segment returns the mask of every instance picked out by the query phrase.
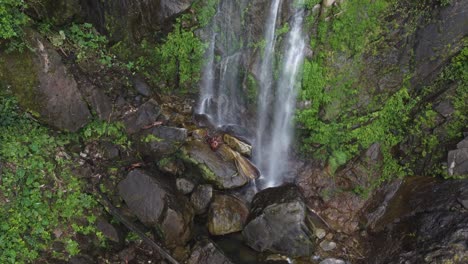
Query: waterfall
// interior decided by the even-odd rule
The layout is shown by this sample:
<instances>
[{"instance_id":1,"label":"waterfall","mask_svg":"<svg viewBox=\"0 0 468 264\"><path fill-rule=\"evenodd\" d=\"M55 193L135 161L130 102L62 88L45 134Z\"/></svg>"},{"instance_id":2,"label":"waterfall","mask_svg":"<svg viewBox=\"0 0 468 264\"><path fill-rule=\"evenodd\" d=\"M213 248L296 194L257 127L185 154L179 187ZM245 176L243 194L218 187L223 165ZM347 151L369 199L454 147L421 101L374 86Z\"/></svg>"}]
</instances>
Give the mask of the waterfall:
<instances>
[{"instance_id":1,"label":"waterfall","mask_svg":"<svg viewBox=\"0 0 468 264\"><path fill-rule=\"evenodd\" d=\"M278 185L282 183L282 178L286 168L289 157L290 146L293 134L293 120L297 95L296 86L299 71L303 61L304 55L305 41L302 30L304 14L304 10L297 10L291 22L291 28L284 46L284 55L279 78L276 82L272 82L271 74L272 70L272 62L268 60L270 70L265 76L266 79L261 81L265 84L258 99L261 106L258 113L258 118L259 126L257 136L257 150L256 161L259 166L263 176L262 183L262 187L270 187ZM271 93L275 96L274 103L270 105L268 97ZM275 51L267 45L264 52L271 51ZM303 0L296 4L301 8L304 2ZM267 129L271 134L266 135ZM268 116L272 113L272 119Z\"/></svg>"},{"instance_id":2,"label":"waterfall","mask_svg":"<svg viewBox=\"0 0 468 264\"><path fill-rule=\"evenodd\" d=\"M256 75L259 87L257 102L257 120L253 158L262 175L260 187L269 187L281 184L287 165L293 132L293 120L297 93L295 89L299 71L303 61L305 42L302 30L304 15L304 0L288 1L293 12L289 22L290 30L280 44L275 30L280 23L280 13L284 0L272 0L268 4L268 14L264 23L264 44ZM209 34L209 44L206 54L206 63L203 69L199 102L196 113L208 115L213 124L219 127L227 124L242 125L242 117L241 110L246 109L245 102L245 93L242 89L242 79L249 70L241 67L250 65L253 60L240 43L243 43L242 13L249 4L248 0L235 1L229 0L220 0L216 14L212 21ZM282 56L281 65L277 66L278 62L275 62L275 56L282 46ZM279 73L275 78L274 71Z\"/></svg>"},{"instance_id":3,"label":"waterfall","mask_svg":"<svg viewBox=\"0 0 468 264\"><path fill-rule=\"evenodd\" d=\"M216 37L216 33L212 29L209 47L206 53L206 63L204 66L202 76L199 104L197 109L197 113L208 115L211 119L215 118L211 115L211 110L209 109L213 107L213 102L215 93L214 89L215 81L214 70L215 72L214 66L214 62L215 56L214 54Z\"/></svg>"},{"instance_id":4,"label":"waterfall","mask_svg":"<svg viewBox=\"0 0 468 264\"><path fill-rule=\"evenodd\" d=\"M203 68L202 76L200 86L200 94L196 111L197 113L206 115L214 125L218 127L229 124L240 124L239 110L244 105L241 87L241 73L240 71L243 55L241 51L242 33L232 29L232 25L241 25L241 21L242 11L247 3L247 0L238 1L226 0L221 0L218 5L216 13L212 20L209 35L210 35L208 48L205 54L206 62Z\"/></svg>"},{"instance_id":5,"label":"waterfall","mask_svg":"<svg viewBox=\"0 0 468 264\"><path fill-rule=\"evenodd\" d=\"M272 91L273 77L273 60L276 42L275 31L280 4L281 0L274 0L271 4L268 18L265 25L265 48L264 48L262 61L260 66L259 89L257 102L258 106L257 115L256 143L255 148L255 155L254 159L261 172L267 171L263 161L268 152L266 150L266 146L264 140L264 133L266 132L270 110L269 97Z\"/></svg>"}]
</instances>

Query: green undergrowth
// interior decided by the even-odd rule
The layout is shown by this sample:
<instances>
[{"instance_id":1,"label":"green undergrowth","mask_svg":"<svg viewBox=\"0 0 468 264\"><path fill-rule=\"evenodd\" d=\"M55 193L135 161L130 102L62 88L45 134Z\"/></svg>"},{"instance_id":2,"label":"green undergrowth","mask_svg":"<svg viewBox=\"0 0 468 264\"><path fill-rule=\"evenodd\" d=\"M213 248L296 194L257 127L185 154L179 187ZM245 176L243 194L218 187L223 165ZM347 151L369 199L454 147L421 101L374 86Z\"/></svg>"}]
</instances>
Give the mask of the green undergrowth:
<instances>
[{"instance_id":1,"label":"green undergrowth","mask_svg":"<svg viewBox=\"0 0 468 264\"><path fill-rule=\"evenodd\" d=\"M78 243L75 239L77 234L100 236L94 225L96 218L93 213L96 203L92 196L85 193L83 183L70 172L71 161L69 155L63 150L68 141L67 137L53 135L51 131L39 124L17 109L17 102L13 97L1 93L0 98L0 164L1 168L0 173L0 263L32 263L40 259L43 254L65 259L80 252ZM60 250L52 245L62 244L64 249Z\"/></svg>"},{"instance_id":2,"label":"green undergrowth","mask_svg":"<svg viewBox=\"0 0 468 264\"><path fill-rule=\"evenodd\" d=\"M444 68L432 85L424 87L422 95L427 97L446 89L446 87L452 86L456 86L454 93L446 96L445 100L449 101L453 107L454 111L444 125L444 129L436 130L439 125L437 121L438 114L433 110L434 106L432 102L424 103L421 107L419 113L414 119L413 125L409 130L410 138L416 138L420 140L418 152L409 154L413 163L423 159L440 160L445 159L445 153L439 150L442 142L455 143L463 138L463 131L467 131L468 125L468 48L464 47L459 54L454 57L449 65ZM466 178L468 175L460 176L452 176L448 175L446 166L437 162L429 167L426 166L426 170L431 172L435 175L441 175L446 178Z\"/></svg>"},{"instance_id":3,"label":"green undergrowth","mask_svg":"<svg viewBox=\"0 0 468 264\"><path fill-rule=\"evenodd\" d=\"M401 141L403 137L402 128L407 120L409 112L415 101L409 94L406 87L388 96L387 101L378 108L363 114L356 109L360 92L362 88L358 78L363 63L362 59L363 53L377 43L384 28L380 22L389 6L389 2L385 0L359 0L355 1L346 1L337 7L329 8L323 15L333 19L322 19L317 22L317 35L311 38L311 45L315 53L313 60L306 60L304 64L304 71L300 99L311 103L309 108L298 111L297 119L302 126L302 131L304 138L304 151L313 153L316 158L326 160L332 173L340 166L344 164L375 142L380 142L385 163L384 172L384 179L396 174L404 174L404 171L392 157L392 148Z\"/></svg>"},{"instance_id":4,"label":"green undergrowth","mask_svg":"<svg viewBox=\"0 0 468 264\"><path fill-rule=\"evenodd\" d=\"M345 164L375 143L379 143L383 157L382 176L371 183L371 188L376 187L382 182L395 177L401 177L413 174L414 163L404 162L398 146L412 136L421 136L421 156L431 155L440 145L440 139L434 135L423 135L423 130L434 129L436 114L431 105L420 108L424 101L424 94L416 93L410 86L411 75L406 75L399 88L375 93L376 88L371 86L362 75L367 65L363 58L378 55L379 47L384 46L385 38L390 28L396 26L385 20L393 14L407 9L411 12L422 12L417 17L429 17L432 3L403 3L390 0L359 0L345 2L324 10L319 20L315 21L316 35L311 37L311 46L314 52L314 57L305 61L303 73L302 88L299 99L307 103L308 107L297 111L297 117L304 152L326 162L332 175L340 166ZM467 122L466 47L441 74L444 84L458 82L456 94L451 96L455 111L447 126L448 139L459 138ZM406 31L411 33L412 25L405 25ZM419 109L421 114L415 117L414 112ZM435 5L448 5L436 1ZM441 173L442 168L433 173ZM368 190L361 189L361 193Z\"/></svg>"},{"instance_id":5,"label":"green undergrowth","mask_svg":"<svg viewBox=\"0 0 468 264\"><path fill-rule=\"evenodd\" d=\"M125 130L124 124L120 122L108 122L100 120L94 120L81 129L78 135L80 140L81 139L86 143L105 140L110 140L111 142L124 148L131 148L131 142L126 133Z\"/></svg>"}]
</instances>

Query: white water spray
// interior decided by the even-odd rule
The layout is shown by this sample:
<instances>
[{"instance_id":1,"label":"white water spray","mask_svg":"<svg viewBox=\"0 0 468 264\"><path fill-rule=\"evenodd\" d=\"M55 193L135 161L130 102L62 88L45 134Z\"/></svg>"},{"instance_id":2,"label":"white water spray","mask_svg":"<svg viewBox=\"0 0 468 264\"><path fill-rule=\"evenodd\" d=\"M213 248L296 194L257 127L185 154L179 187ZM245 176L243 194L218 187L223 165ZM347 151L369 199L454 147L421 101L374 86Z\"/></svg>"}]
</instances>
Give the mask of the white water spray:
<instances>
[{"instance_id":1,"label":"white water spray","mask_svg":"<svg viewBox=\"0 0 468 264\"><path fill-rule=\"evenodd\" d=\"M259 123L267 123L268 113L274 113L269 128L270 134L267 141L264 138L266 133L262 132L258 142L262 144L261 151L258 155L257 159L263 176L262 188L277 186L282 183L284 174L286 171L292 138L294 132L293 127L293 120L297 94L296 87L298 75L303 61L304 55L305 41L302 30L304 13L302 9L295 12L295 13L285 46L283 61L279 78L274 87L272 84L267 92L275 94L275 103L269 107L271 108L259 109L266 112L259 112ZM259 104L261 100L266 100L265 96L259 98ZM296 6L302 6L303 0Z\"/></svg>"}]
</instances>

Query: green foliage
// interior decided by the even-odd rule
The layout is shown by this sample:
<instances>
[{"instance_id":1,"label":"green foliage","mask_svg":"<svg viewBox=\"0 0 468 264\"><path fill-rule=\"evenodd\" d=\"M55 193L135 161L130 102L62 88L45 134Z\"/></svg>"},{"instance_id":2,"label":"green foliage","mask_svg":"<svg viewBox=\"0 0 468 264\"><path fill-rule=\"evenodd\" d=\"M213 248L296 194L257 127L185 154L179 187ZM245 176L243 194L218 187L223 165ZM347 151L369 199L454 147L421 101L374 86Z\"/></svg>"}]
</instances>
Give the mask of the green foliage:
<instances>
[{"instance_id":1,"label":"green foliage","mask_svg":"<svg viewBox=\"0 0 468 264\"><path fill-rule=\"evenodd\" d=\"M175 24L174 29L167 37L164 43L160 46L156 48L156 56L159 60L160 70L160 77L168 85L174 84L183 91L187 91L191 86L199 80L203 59L204 52L206 47L199 38L194 35L193 31L189 30L183 29L179 20L179 22Z\"/></svg>"},{"instance_id":2,"label":"green foliage","mask_svg":"<svg viewBox=\"0 0 468 264\"><path fill-rule=\"evenodd\" d=\"M312 10L315 5L322 3L322 0L305 0L304 5L306 9L311 10Z\"/></svg>"},{"instance_id":3,"label":"green foliage","mask_svg":"<svg viewBox=\"0 0 468 264\"><path fill-rule=\"evenodd\" d=\"M194 8L196 15L196 17L200 27L204 27L208 25L211 20L216 13L216 9L219 2L219 0L199 0L194 4Z\"/></svg>"},{"instance_id":4,"label":"green foliage","mask_svg":"<svg viewBox=\"0 0 468 264\"><path fill-rule=\"evenodd\" d=\"M82 24L73 24L69 29L65 31L65 34L60 34L65 40L66 36L67 36L71 42L77 52L77 57L78 61L87 60L93 57L98 58L98 61L104 65L108 66L112 66L112 58L107 52L106 46L108 42L106 37L101 35L94 29L93 25L88 23Z\"/></svg>"},{"instance_id":5,"label":"green foliage","mask_svg":"<svg viewBox=\"0 0 468 264\"><path fill-rule=\"evenodd\" d=\"M119 122L115 122L111 123L99 120L95 120L88 124L82 129L80 133L83 139L88 142L95 141L103 139L107 139L114 143L123 147L130 147L131 143L126 134L124 125Z\"/></svg>"},{"instance_id":6,"label":"green foliage","mask_svg":"<svg viewBox=\"0 0 468 264\"><path fill-rule=\"evenodd\" d=\"M67 244L68 255L72 255L78 252L77 244L74 240L75 234L81 230L95 233L96 231L92 225L95 218L86 217L96 204L95 200L89 195L82 192L83 187L77 178L73 176L68 168L70 164L69 158L63 151L63 146L68 142L51 135L50 131L18 112L16 100L10 96L0 95L0 160L3 166L0 188L0 263L30 263L39 257L41 252L52 252L52 242L63 242ZM55 252L56 255L66 256L66 252ZM69 227L73 223L76 228Z\"/></svg>"},{"instance_id":7,"label":"green foliage","mask_svg":"<svg viewBox=\"0 0 468 264\"><path fill-rule=\"evenodd\" d=\"M24 0L0 0L0 40L8 40L8 39L20 37L22 33L21 27L28 22L28 17L22 12L26 7Z\"/></svg>"},{"instance_id":8,"label":"green foliage","mask_svg":"<svg viewBox=\"0 0 468 264\"><path fill-rule=\"evenodd\" d=\"M380 23L379 19L388 7L388 0L357 0L353 1L345 1L340 5L343 12L330 22L321 20L319 28L319 38L322 43L328 43L331 47L333 51L344 52L346 51L352 54L361 54L369 43L375 39L381 32Z\"/></svg>"}]
</instances>

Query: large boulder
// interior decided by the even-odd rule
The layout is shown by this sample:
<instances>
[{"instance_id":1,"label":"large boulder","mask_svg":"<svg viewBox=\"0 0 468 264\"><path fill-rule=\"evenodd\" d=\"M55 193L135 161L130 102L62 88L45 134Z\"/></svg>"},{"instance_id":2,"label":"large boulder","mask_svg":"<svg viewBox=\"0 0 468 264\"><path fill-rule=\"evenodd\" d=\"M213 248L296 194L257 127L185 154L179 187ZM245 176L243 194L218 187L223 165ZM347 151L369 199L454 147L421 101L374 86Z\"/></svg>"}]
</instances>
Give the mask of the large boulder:
<instances>
[{"instance_id":1,"label":"large boulder","mask_svg":"<svg viewBox=\"0 0 468 264\"><path fill-rule=\"evenodd\" d=\"M237 198L233 196L227 195L216 195L210 207L208 215L208 228L209 232L213 235L223 235L236 232L241 231L247 219L249 212L247 207L244 202Z\"/></svg>"},{"instance_id":2,"label":"large boulder","mask_svg":"<svg viewBox=\"0 0 468 264\"><path fill-rule=\"evenodd\" d=\"M149 100L139 107L137 110L127 114L124 118L124 123L126 127L126 132L129 134L133 134L138 132L144 130L145 127L151 126L158 122L161 114L161 108L155 100Z\"/></svg>"},{"instance_id":3,"label":"large boulder","mask_svg":"<svg viewBox=\"0 0 468 264\"><path fill-rule=\"evenodd\" d=\"M249 220L242 233L248 245L254 249L261 252L267 251L284 254L291 256L309 256L313 254L315 246L313 241L312 222L309 212L298 189L294 186L281 186L283 187L271 188L259 192L253 199L251 213Z\"/></svg>"},{"instance_id":4,"label":"large boulder","mask_svg":"<svg viewBox=\"0 0 468 264\"><path fill-rule=\"evenodd\" d=\"M140 139L140 143L142 143L141 151L156 158L162 158L170 155L175 153L185 141L187 137L187 130L183 128L164 126L157 126L141 133Z\"/></svg>"},{"instance_id":5,"label":"large boulder","mask_svg":"<svg viewBox=\"0 0 468 264\"><path fill-rule=\"evenodd\" d=\"M187 143L181 150L180 157L182 158L189 168L191 167L198 172L202 180L213 185L219 189L230 189L243 186L251 180L243 175L238 173L234 161L226 161L219 155L209 147L209 145L201 141L194 140Z\"/></svg>"},{"instance_id":6,"label":"large boulder","mask_svg":"<svg viewBox=\"0 0 468 264\"><path fill-rule=\"evenodd\" d=\"M0 54L0 80L9 85L18 99L21 106L30 112L43 122L58 129L68 131L75 132L89 122L91 114L79 90L74 77L69 72L61 60L60 56L53 48L51 44L34 32L27 32L29 40L31 46L37 50L34 53L28 50L21 53L17 52L9 54Z\"/></svg>"},{"instance_id":7,"label":"large boulder","mask_svg":"<svg viewBox=\"0 0 468 264\"><path fill-rule=\"evenodd\" d=\"M133 170L128 175L118 186L119 194L124 200L131 212L136 215L139 220L147 226L161 229L167 246L171 247L179 245L183 245L190 239L192 229L193 211L185 197L177 196L174 193L166 184L142 170Z\"/></svg>"},{"instance_id":8,"label":"large boulder","mask_svg":"<svg viewBox=\"0 0 468 264\"><path fill-rule=\"evenodd\" d=\"M233 264L222 252L222 251L217 248L214 243L207 239L197 242L194 247L190 256L190 257L186 263L189 264Z\"/></svg>"},{"instance_id":9,"label":"large boulder","mask_svg":"<svg viewBox=\"0 0 468 264\"><path fill-rule=\"evenodd\" d=\"M418 177L407 179L404 183L389 206L388 210L371 232L371 251L365 263L468 263L468 212L465 204L468 199L468 180L453 180L442 182L430 178Z\"/></svg>"}]
</instances>

